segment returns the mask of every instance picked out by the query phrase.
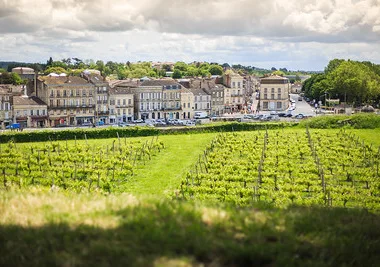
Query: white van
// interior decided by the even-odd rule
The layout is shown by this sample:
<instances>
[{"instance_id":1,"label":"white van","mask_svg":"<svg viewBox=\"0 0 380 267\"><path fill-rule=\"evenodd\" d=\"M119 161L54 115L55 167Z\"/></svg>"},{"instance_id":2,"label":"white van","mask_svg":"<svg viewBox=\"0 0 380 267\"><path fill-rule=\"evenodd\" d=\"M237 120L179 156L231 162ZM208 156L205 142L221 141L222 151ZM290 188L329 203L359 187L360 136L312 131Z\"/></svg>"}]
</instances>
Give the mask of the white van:
<instances>
[{"instance_id":1,"label":"white van","mask_svg":"<svg viewBox=\"0 0 380 267\"><path fill-rule=\"evenodd\" d=\"M194 119L199 119L208 118L208 116L207 112L195 112L194 117Z\"/></svg>"}]
</instances>

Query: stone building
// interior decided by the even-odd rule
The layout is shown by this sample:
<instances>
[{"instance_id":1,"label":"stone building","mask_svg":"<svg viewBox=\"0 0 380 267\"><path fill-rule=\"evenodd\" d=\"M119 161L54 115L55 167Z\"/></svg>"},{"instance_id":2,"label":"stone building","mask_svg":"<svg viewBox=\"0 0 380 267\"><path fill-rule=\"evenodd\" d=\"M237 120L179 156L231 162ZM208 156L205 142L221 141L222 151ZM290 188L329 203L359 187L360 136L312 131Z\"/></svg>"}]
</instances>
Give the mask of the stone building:
<instances>
[{"instance_id":1,"label":"stone building","mask_svg":"<svg viewBox=\"0 0 380 267\"><path fill-rule=\"evenodd\" d=\"M286 110L289 105L289 96L290 84L288 79L281 76L273 75L267 77L261 78L260 83L260 103L259 105L261 110L280 111Z\"/></svg>"},{"instance_id":2,"label":"stone building","mask_svg":"<svg viewBox=\"0 0 380 267\"><path fill-rule=\"evenodd\" d=\"M52 127L59 125L64 125L71 126L95 123L95 85L80 77L73 76L61 77L56 77L40 76L37 81L36 96L38 97L47 104L49 116L49 126Z\"/></svg>"}]
</instances>

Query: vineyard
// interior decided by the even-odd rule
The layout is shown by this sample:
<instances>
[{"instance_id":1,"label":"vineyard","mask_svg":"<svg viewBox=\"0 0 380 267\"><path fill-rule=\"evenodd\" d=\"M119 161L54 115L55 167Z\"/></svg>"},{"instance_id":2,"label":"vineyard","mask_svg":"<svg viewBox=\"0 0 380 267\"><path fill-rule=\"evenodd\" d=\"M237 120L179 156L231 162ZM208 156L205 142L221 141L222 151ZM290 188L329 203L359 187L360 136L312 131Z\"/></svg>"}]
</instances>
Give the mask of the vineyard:
<instances>
[{"instance_id":1,"label":"vineyard","mask_svg":"<svg viewBox=\"0 0 380 267\"><path fill-rule=\"evenodd\" d=\"M158 140L158 135L147 141L123 139L119 138L112 141L112 144L104 145L90 145L86 142L75 142L74 144L62 141L53 141L46 143L36 143L33 145L21 145L11 142L0 145L0 173L2 182L0 185L0 189L6 189L9 187L17 187L21 188L31 186L35 186L53 188L58 188L78 192L89 192L96 190L109 193L122 191L123 185L133 176L135 167L150 160L152 156L158 154L164 147L164 143Z\"/></svg>"},{"instance_id":2,"label":"vineyard","mask_svg":"<svg viewBox=\"0 0 380 267\"><path fill-rule=\"evenodd\" d=\"M245 206L257 201L261 201L281 207L286 207L293 204L300 205L313 205L343 207L361 207L369 209L380 209L380 177L379 173L380 149L367 145L357 137L343 130L332 132L306 129L302 131L286 131L282 130L230 133L220 133L210 144L199 158L193 169L187 173L180 186L178 196L185 199L196 199L217 202L225 202Z\"/></svg>"}]
</instances>

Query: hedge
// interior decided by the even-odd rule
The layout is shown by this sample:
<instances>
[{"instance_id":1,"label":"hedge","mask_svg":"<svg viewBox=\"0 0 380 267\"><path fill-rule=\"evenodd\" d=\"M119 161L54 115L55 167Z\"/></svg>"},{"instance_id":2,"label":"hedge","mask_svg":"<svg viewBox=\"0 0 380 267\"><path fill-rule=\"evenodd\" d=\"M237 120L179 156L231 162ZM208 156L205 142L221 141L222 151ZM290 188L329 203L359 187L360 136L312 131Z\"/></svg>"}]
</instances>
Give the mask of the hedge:
<instances>
[{"instance_id":1,"label":"hedge","mask_svg":"<svg viewBox=\"0 0 380 267\"><path fill-rule=\"evenodd\" d=\"M134 137L147 136L197 133L218 132L245 131L257 130L274 129L296 126L298 123L244 123L234 122L231 123L203 125L194 127L183 127L179 128L175 127L165 128L141 127L134 127L118 128L114 127L90 129L82 128L62 130L24 131L26 132L7 132L0 135L0 143L6 143L12 140L15 142L36 142L60 140L89 139L101 139L123 137Z\"/></svg>"},{"instance_id":2,"label":"hedge","mask_svg":"<svg viewBox=\"0 0 380 267\"><path fill-rule=\"evenodd\" d=\"M320 129L339 128L343 127L361 129L369 129L380 128L380 115L372 114L359 113L352 115L329 115L319 116L309 119L302 121L300 124L301 127L318 128Z\"/></svg>"}]
</instances>

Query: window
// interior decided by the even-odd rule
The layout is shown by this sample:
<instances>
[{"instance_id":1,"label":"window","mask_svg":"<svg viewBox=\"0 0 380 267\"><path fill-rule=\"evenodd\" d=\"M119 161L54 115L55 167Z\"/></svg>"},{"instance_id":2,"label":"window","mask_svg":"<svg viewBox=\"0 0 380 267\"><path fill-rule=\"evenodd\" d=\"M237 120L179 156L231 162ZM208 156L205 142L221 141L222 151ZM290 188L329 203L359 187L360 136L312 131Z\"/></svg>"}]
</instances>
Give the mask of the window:
<instances>
[{"instance_id":1,"label":"window","mask_svg":"<svg viewBox=\"0 0 380 267\"><path fill-rule=\"evenodd\" d=\"M128 115L131 115L132 114L132 110L130 109L128 109Z\"/></svg>"},{"instance_id":2,"label":"window","mask_svg":"<svg viewBox=\"0 0 380 267\"><path fill-rule=\"evenodd\" d=\"M127 105L126 104L126 99L123 99L123 106Z\"/></svg>"},{"instance_id":3,"label":"window","mask_svg":"<svg viewBox=\"0 0 380 267\"><path fill-rule=\"evenodd\" d=\"M275 96L273 92L271 95L271 99L274 99L274 95Z\"/></svg>"},{"instance_id":4,"label":"window","mask_svg":"<svg viewBox=\"0 0 380 267\"><path fill-rule=\"evenodd\" d=\"M188 108L190 108L190 103L188 103Z\"/></svg>"},{"instance_id":5,"label":"window","mask_svg":"<svg viewBox=\"0 0 380 267\"><path fill-rule=\"evenodd\" d=\"M50 97L54 97L54 92L55 91L51 90L50 95Z\"/></svg>"},{"instance_id":6,"label":"window","mask_svg":"<svg viewBox=\"0 0 380 267\"><path fill-rule=\"evenodd\" d=\"M238 88L240 88L241 87L241 83L239 81L238 83Z\"/></svg>"},{"instance_id":7,"label":"window","mask_svg":"<svg viewBox=\"0 0 380 267\"><path fill-rule=\"evenodd\" d=\"M271 88L271 93L274 93L275 89L273 88Z\"/></svg>"},{"instance_id":8,"label":"window","mask_svg":"<svg viewBox=\"0 0 380 267\"><path fill-rule=\"evenodd\" d=\"M232 87L235 88L236 84L235 86L235 82L232 82Z\"/></svg>"},{"instance_id":9,"label":"window","mask_svg":"<svg viewBox=\"0 0 380 267\"><path fill-rule=\"evenodd\" d=\"M277 102L277 109L282 109L282 102Z\"/></svg>"},{"instance_id":10,"label":"window","mask_svg":"<svg viewBox=\"0 0 380 267\"><path fill-rule=\"evenodd\" d=\"M277 99L281 99L281 95L280 93L277 95Z\"/></svg>"},{"instance_id":11,"label":"window","mask_svg":"<svg viewBox=\"0 0 380 267\"><path fill-rule=\"evenodd\" d=\"M46 114L46 110L42 110L42 115L45 116Z\"/></svg>"},{"instance_id":12,"label":"window","mask_svg":"<svg viewBox=\"0 0 380 267\"><path fill-rule=\"evenodd\" d=\"M144 108L144 107L143 103L140 103L140 110L143 110Z\"/></svg>"},{"instance_id":13,"label":"window","mask_svg":"<svg viewBox=\"0 0 380 267\"><path fill-rule=\"evenodd\" d=\"M144 99L144 94L142 93L140 93L140 99Z\"/></svg>"},{"instance_id":14,"label":"window","mask_svg":"<svg viewBox=\"0 0 380 267\"><path fill-rule=\"evenodd\" d=\"M264 88L264 93L265 95L268 91L268 89L266 88Z\"/></svg>"},{"instance_id":15,"label":"window","mask_svg":"<svg viewBox=\"0 0 380 267\"><path fill-rule=\"evenodd\" d=\"M186 103L183 103L183 108L186 108Z\"/></svg>"},{"instance_id":16,"label":"window","mask_svg":"<svg viewBox=\"0 0 380 267\"><path fill-rule=\"evenodd\" d=\"M117 102L117 106L120 106L120 99L118 99Z\"/></svg>"},{"instance_id":17,"label":"window","mask_svg":"<svg viewBox=\"0 0 380 267\"><path fill-rule=\"evenodd\" d=\"M268 109L268 102L263 102L263 109Z\"/></svg>"},{"instance_id":18,"label":"window","mask_svg":"<svg viewBox=\"0 0 380 267\"><path fill-rule=\"evenodd\" d=\"M123 115L126 115L126 109L123 109Z\"/></svg>"},{"instance_id":19,"label":"window","mask_svg":"<svg viewBox=\"0 0 380 267\"><path fill-rule=\"evenodd\" d=\"M195 104L195 108L197 111L198 107L197 103L195 103Z\"/></svg>"},{"instance_id":20,"label":"window","mask_svg":"<svg viewBox=\"0 0 380 267\"><path fill-rule=\"evenodd\" d=\"M267 99L267 94L265 92L264 97L264 99Z\"/></svg>"},{"instance_id":21,"label":"window","mask_svg":"<svg viewBox=\"0 0 380 267\"><path fill-rule=\"evenodd\" d=\"M278 94L281 94L281 88L278 88Z\"/></svg>"},{"instance_id":22,"label":"window","mask_svg":"<svg viewBox=\"0 0 380 267\"><path fill-rule=\"evenodd\" d=\"M132 100L130 99L128 99L128 105L131 105Z\"/></svg>"}]
</instances>

